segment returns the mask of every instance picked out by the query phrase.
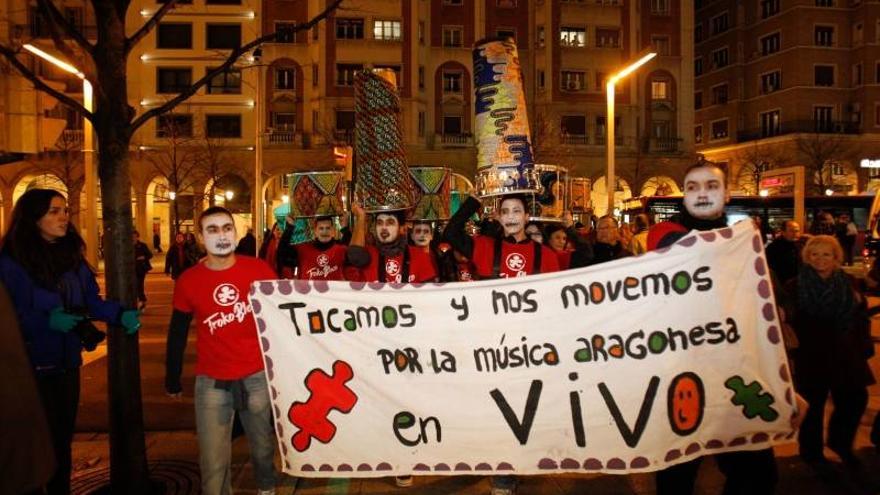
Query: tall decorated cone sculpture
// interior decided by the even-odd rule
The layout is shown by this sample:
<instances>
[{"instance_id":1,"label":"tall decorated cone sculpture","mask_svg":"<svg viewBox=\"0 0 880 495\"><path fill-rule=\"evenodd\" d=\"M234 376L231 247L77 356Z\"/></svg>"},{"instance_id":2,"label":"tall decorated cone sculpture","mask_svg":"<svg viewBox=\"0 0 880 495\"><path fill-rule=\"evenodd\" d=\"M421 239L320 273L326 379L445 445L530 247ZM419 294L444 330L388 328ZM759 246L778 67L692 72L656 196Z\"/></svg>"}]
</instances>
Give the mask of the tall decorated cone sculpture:
<instances>
[{"instance_id":1,"label":"tall decorated cone sculpture","mask_svg":"<svg viewBox=\"0 0 880 495\"><path fill-rule=\"evenodd\" d=\"M368 212L403 210L413 206L412 184L407 167L401 123L401 106L396 90L395 75L392 70L367 71L355 74L355 103L356 107L355 148L357 160L356 179L356 192L364 209Z\"/></svg>"},{"instance_id":2,"label":"tall decorated cone sculpture","mask_svg":"<svg viewBox=\"0 0 880 495\"><path fill-rule=\"evenodd\" d=\"M536 191L538 187L534 169L533 152L522 81L522 75L516 45L509 39L492 39L478 42L473 52L475 87L475 132L477 148L477 193L482 196L493 196L521 192Z\"/></svg>"}]
</instances>

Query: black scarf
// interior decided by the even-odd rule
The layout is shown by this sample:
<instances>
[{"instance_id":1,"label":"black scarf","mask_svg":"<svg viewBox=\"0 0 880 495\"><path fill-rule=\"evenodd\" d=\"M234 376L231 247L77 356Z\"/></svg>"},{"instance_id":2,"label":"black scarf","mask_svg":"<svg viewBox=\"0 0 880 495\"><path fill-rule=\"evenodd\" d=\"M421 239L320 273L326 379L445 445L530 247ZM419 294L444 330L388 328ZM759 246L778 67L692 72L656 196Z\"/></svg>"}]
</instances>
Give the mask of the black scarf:
<instances>
[{"instance_id":1,"label":"black scarf","mask_svg":"<svg viewBox=\"0 0 880 495\"><path fill-rule=\"evenodd\" d=\"M396 240L388 243L377 243L377 248L380 254L386 258L393 257L400 255L408 246L407 241L404 237L399 237Z\"/></svg>"},{"instance_id":2,"label":"black scarf","mask_svg":"<svg viewBox=\"0 0 880 495\"><path fill-rule=\"evenodd\" d=\"M799 272L797 280L797 294L799 311L807 316L821 319L834 324L835 330L840 331L848 329L852 321L855 308L853 291L848 278L841 270L835 270L828 279L822 279L812 267L804 265Z\"/></svg>"},{"instance_id":3,"label":"black scarf","mask_svg":"<svg viewBox=\"0 0 880 495\"><path fill-rule=\"evenodd\" d=\"M706 231L726 227L727 225L727 217L724 213L718 218L709 220L694 218L684 207L682 211L678 216L676 222L684 226L689 230Z\"/></svg>"}]
</instances>

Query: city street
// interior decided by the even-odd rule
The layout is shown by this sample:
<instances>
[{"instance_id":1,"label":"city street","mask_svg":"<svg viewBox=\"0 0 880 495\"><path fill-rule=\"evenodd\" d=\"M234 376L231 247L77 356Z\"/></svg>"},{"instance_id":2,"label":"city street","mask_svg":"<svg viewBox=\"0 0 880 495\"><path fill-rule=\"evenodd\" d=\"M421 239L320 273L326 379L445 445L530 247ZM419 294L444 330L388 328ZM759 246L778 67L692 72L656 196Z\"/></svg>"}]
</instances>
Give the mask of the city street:
<instances>
[{"instance_id":1,"label":"city street","mask_svg":"<svg viewBox=\"0 0 880 495\"><path fill-rule=\"evenodd\" d=\"M148 454L153 477L166 485L168 493L198 493L198 451L195 434L192 396L194 351L194 334L191 330L184 376L184 399L176 400L165 397L163 386L166 327L170 316L173 285L171 279L159 273L163 264L161 259L153 259L156 272L147 275L148 304L140 334L142 383ZM107 432L106 348L102 346L94 352L85 355L87 362L82 373L83 386L74 451L74 493L88 493L109 480L109 450ZM880 459L868 441L870 423L880 407L880 386L871 387L870 402L857 438L856 450L865 467L861 474L848 474L841 468L839 474L826 481L819 479L800 461L794 443L776 449L780 471L779 494L880 494ZM393 478L336 480L285 478L282 492L306 495L341 494L448 494L452 493L475 494L488 493L489 483L486 477L417 477L412 488L396 488ZM526 477L520 480L520 493L524 495L581 493L604 494L654 494L652 475L617 476L599 475L553 475ZM255 490L247 458L247 443L243 437L233 442L233 486L246 491ZM720 494L723 480L712 461L705 462L698 481L698 494ZM880 370L877 359L872 362L875 373ZM880 335L880 325L875 324L874 335Z\"/></svg>"}]
</instances>

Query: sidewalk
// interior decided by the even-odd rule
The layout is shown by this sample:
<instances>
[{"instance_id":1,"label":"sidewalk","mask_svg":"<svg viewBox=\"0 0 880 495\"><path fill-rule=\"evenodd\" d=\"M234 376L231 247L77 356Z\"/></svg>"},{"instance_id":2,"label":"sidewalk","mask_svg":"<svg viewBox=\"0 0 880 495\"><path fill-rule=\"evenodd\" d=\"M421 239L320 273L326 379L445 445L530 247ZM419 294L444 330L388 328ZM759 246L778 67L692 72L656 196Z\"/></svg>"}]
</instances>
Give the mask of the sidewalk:
<instances>
[{"instance_id":1,"label":"sidewalk","mask_svg":"<svg viewBox=\"0 0 880 495\"><path fill-rule=\"evenodd\" d=\"M148 304L140 334L142 382L147 451L153 478L166 484L166 493L199 494L198 454L192 399L195 332L191 331L183 377L184 399L171 400L164 395L165 336L170 315L173 286L170 278L161 273L164 259L159 255L153 259L154 270L147 277ZM88 494L109 482L109 446L107 432L106 348L102 346L96 352L84 354L87 362L82 371L82 393L73 454L74 472L73 493ZM880 387L874 385L870 390L868 410L863 417L856 442L857 453L866 467L861 477L844 476L832 483L821 482L798 458L796 444L789 444L776 449L780 478L777 493L813 495L864 494L880 494L880 458L868 441L871 422L880 409ZM417 477L412 488L396 488L393 478L359 479L294 479L284 476L278 493L305 495L387 494L392 495L480 495L489 493L489 478L479 476ZM519 495L594 494L628 494L649 495L655 492L652 474L623 476L601 475L551 475L524 477L520 479ZM239 438L234 441L232 458L233 486L239 493L255 493L256 489L248 460L247 439ZM706 460L700 473L696 494L721 494L723 479L711 460ZM880 376L880 360L876 356L871 363L876 376ZM880 336L880 320L874 323L874 336Z\"/></svg>"}]
</instances>

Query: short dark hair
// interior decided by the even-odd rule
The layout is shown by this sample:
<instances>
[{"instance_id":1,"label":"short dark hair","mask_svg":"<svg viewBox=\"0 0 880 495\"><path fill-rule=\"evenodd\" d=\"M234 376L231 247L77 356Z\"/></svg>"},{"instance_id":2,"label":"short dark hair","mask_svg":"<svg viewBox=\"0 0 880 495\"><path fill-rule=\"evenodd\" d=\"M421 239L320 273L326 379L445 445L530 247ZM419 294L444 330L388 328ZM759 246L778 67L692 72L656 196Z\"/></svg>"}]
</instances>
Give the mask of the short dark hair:
<instances>
[{"instance_id":1,"label":"short dark hair","mask_svg":"<svg viewBox=\"0 0 880 495\"><path fill-rule=\"evenodd\" d=\"M683 177L688 177L686 176L694 170L705 168L712 168L718 170L721 174L724 186L727 187L727 180L726 173L725 169L718 164L714 162L706 160L700 160L695 163L689 166L685 171Z\"/></svg>"},{"instance_id":2,"label":"short dark hair","mask_svg":"<svg viewBox=\"0 0 880 495\"><path fill-rule=\"evenodd\" d=\"M524 211L527 207L528 203L527 199L525 195L521 193L513 193L511 194L507 194L500 197L498 204L499 208L503 202L509 199L519 200L522 204Z\"/></svg>"},{"instance_id":3,"label":"short dark hair","mask_svg":"<svg viewBox=\"0 0 880 495\"><path fill-rule=\"evenodd\" d=\"M232 219L233 217L231 211L224 207L220 206L211 206L205 210L199 215L198 220L199 229L201 232L202 226L202 220L209 216L220 214L224 214L228 216Z\"/></svg>"},{"instance_id":4,"label":"short dark hair","mask_svg":"<svg viewBox=\"0 0 880 495\"><path fill-rule=\"evenodd\" d=\"M316 219L314 220L315 224L316 225L321 222L327 221L328 222L335 226L334 218L331 216L319 216L314 218Z\"/></svg>"},{"instance_id":5,"label":"short dark hair","mask_svg":"<svg viewBox=\"0 0 880 495\"><path fill-rule=\"evenodd\" d=\"M634 220L636 227L640 230L646 229L650 226L650 222L648 216L642 213L635 216Z\"/></svg>"},{"instance_id":6,"label":"short dark hair","mask_svg":"<svg viewBox=\"0 0 880 495\"><path fill-rule=\"evenodd\" d=\"M403 210L395 210L393 211L378 211L373 214L374 218L378 218L379 215L387 215L395 217L399 225L403 225L406 221L406 212Z\"/></svg>"}]
</instances>

